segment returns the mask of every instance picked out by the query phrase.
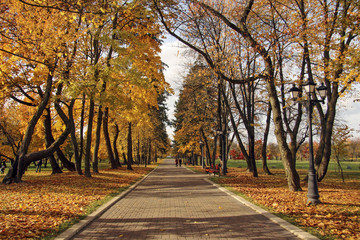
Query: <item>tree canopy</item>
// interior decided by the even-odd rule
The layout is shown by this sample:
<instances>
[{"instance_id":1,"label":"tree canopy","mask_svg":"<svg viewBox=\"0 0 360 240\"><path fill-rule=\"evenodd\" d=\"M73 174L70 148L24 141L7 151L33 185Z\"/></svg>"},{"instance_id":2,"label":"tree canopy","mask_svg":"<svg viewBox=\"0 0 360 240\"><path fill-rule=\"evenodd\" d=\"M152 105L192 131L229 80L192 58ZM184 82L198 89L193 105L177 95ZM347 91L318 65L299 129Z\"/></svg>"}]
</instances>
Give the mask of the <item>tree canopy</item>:
<instances>
[{"instance_id":1,"label":"tree canopy","mask_svg":"<svg viewBox=\"0 0 360 240\"><path fill-rule=\"evenodd\" d=\"M320 140L315 161L319 182L325 177L331 154L331 138L339 97L351 90L352 84L359 82L358 63L359 5L357 1L348 0L308 2L303 0L273 1L256 1L252 0L240 1L186 0L172 1L153 0L159 18L167 32L201 56L216 76L230 86L234 84L244 85L256 82L262 86L260 92L270 106L274 131L286 172L290 190L300 190L300 180L295 168L296 154L308 132L302 121L306 115L300 104L292 103L287 93L293 84L301 87L307 81L324 84L328 90L325 107L316 103L316 113L318 118L320 133ZM244 123L250 137L253 131L250 127L255 124L251 115L242 115L242 121L250 120L249 124ZM249 139L249 145L255 145L255 138ZM248 152L251 157L252 150L241 149L243 153Z\"/></svg>"},{"instance_id":2,"label":"tree canopy","mask_svg":"<svg viewBox=\"0 0 360 240\"><path fill-rule=\"evenodd\" d=\"M163 112L163 100L158 100L167 92L171 92L169 84L165 82L163 74L163 65L159 56L162 34L160 26L146 1L34 1L27 1L3 1L0 5L1 16L0 23L0 81L3 118L1 125L3 141L9 148L3 148L1 154L12 161L12 166L3 182L21 181L21 177L29 164L43 158L52 157L56 151L58 157L65 148L61 146L65 143L73 149L67 152L74 154L77 171L81 174L81 158L85 156L85 175L90 177L89 171L91 152L96 149L96 160L101 139L106 140L107 154L113 168L119 159L117 148L127 151L118 140L111 146L111 138L117 139L120 131L124 134L128 132L124 126L131 122L137 128L147 129L148 134L140 137L160 139L155 143L160 145L163 153L169 146L165 128L166 119ZM96 131L96 142L90 133L101 127L102 122L103 133ZM50 122L42 124L39 120L46 115ZM10 121L14 111L18 113L17 121ZM59 159L64 163L68 163L67 157ZM52 166L56 167L56 162L52 160ZM69 169L74 170L70 163ZM154 150L151 154L155 156Z\"/></svg>"}]
</instances>

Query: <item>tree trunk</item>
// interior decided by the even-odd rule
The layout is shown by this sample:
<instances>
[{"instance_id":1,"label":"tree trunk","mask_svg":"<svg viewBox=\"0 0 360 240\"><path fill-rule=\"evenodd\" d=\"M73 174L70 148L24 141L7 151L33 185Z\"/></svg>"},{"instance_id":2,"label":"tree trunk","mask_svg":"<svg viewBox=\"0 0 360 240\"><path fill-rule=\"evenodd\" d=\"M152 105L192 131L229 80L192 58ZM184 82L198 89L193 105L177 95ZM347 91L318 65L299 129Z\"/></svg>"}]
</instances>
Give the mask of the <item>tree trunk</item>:
<instances>
[{"instance_id":1,"label":"tree trunk","mask_svg":"<svg viewBox=\"0 0 360 240\"><path fill-rule=\"evenodd\" d=\"M78 174L80 175L84 174L82 173L81 164L81 159L79 151L79 147L77 141L76 132L73 114L73 108L71 108L68 113L69 117L71 136L71 140L73 148L75 159L75 167ZM73 99L71 104L74 105L75 103L75 99Z\"/></svg>"},{"instance_id":2,"label":"tree trunk","mask_svg":"<svg viewBox=\"0 0 360 240\"><path fill-rule=\"evenodd\" d=\"M84 130L85 114L86 96L87 95L83 94L82 103L81 113L80 124L80 137L79 135L80 143L79 150L79 154L80 172L81 170L81 162L83 158L84 146Z\"/></svg>"},{"instance_id":3,"label":"tree trunk","mask_svg":"<svg viewBox=\"0 0 360 240\"><path fill-rule=\"evenodd\" d=\"M137 151L136 155L137 163L140 164L141 163L140 152L140 140L138 136L137 143Z\"/></svg>"},{"instance_id":4,"label":"tree trunk","mask_svg":"<svg viewBox=\"0 0 360 240\"><path fill-rule=\"evenodd\" d=\"M32 162L49 157L51 155L64 143L70 133L70 125L68 121L66 127L66 128L56 141L52 143L49 147L43 150L36 152L29 153L22 156L23 160L22 165L23 163L23 169L27 169L25 168L30 165ZM12 183L13 182L17 182L16 179L18 177L17 172L18 166L20 163L18 156L17 157L12 165L9 169L8 173L3 180L3 183L8 184ZM21 176L20 179L21 181Z\"/></svg>"},{"instance_id":5,"label":"tree trunk","mask_svg":"<svg viewBox=\"0 0 360 240\"><path fill-rule=\"evenodd\" d=\"M246 128L248 132L248 136L249 154L250 157L253 170L252 172L254 177L258 177L257 167L256 163L255 146L255 124L254 120L255 116L254 105L255 107L254 93L255 89L254 88L254 82L252 81L247 83L247 89L248 98L244 96L244 102L246 102L246 107L247 111L246 115L247 119L247 124Z\"/></svg>"},{"instance_id":6,"label":"tree trunk","mask_svg":"<svg viewBox=\"0 0 360 240\"><path fill-rule=\"evenodd\" d=\"M216 167L215 166L216 155L217 149L218 135L215 135L214 140L214 147L211 160L210 162L210 166Z\"/></svg>"},{"instance_id":7,"label":"tree trunk","mask_svg":"<svg viewBox=\"0 0 360 240\"><path fill-rule=\"evenodd\" d=\"M292 158L292 154L287 144L286 139L285 132L283 128L281 114L280 105L278 99L276 95L276 88L273 80L271 81L267 81L267 88L270 95L270 101L273 113L274 124L275 128L275 134L278 144L282 161L283 163L287 179L289 189L293 191L297 191L301 190L300 182L300 178L296 170L296 167Z\"/></svg>"},{"instance_id":8,"label":"tree trunk","mask_svg":"<svg viewBox=\"0 0 360 240\"><path fill-rule=\"evenodd\" d=\"M148 161L148 156L149 158L148 153L149 153L148 150L148 141L147 143L145 139L145 143L146 142L143 147L144 159L144 165L146 168Z\"/></svg>"},{"instance_id":9,"label":"tree trunk","mask_svg":"<svg viewBox=\"0 0 360 240\"><path fill-rule=\"evenodd\" d=\"M64 172L61 169L54 156L54 154L51 155L47 158L50 160L50 164L52 168L52 173L50 174L60 174ZM40 168L41 170L41 165Z\"/></svg>"},{"instance_id":10,"label":"tree trunk","mask_svg":"<svg viewBox=\"0 0 360 240\"><path fill-rule=\"evenodd\" d=\"M333 127L335 119L336 107L337 98L335 97L334 96L328 104L328 112L326 122L325 139L320 139L325 142L324 143L324 152L322 156L322 160L321 163L316 166L317 170L317 177L319 182L322 181L326 174L330 160L331 154L331 140Z\"/></svg>"},{"instance_id":11,"label":"tree trunk","mask_svg":"<svg viewBox=\"0 0 360 240\"><path fill-rule=\"evenodd\" d=\"M100 145L101 134L102 116L103 114L101 105L99 105L98 110L97 124L96 131L95 142L93 156L93 172L95 173L99 173L98 164L98 153Z\"/></svg>"},{"instance_id":12,"label":"tree trunk","mask_svg":"<svg viewBox=\"0 0 360 240\"><path fill-rule=\"evenodd\" d=\"M65 155L61 149L60 148L56 150L56 153L58 157L61 162L63 167L64 167L70 171L76 171L75 164L70 161Z\"/></svg>"},{"instance_id":13,"label":"tree trunk","mask_svg":"<svg viewBox=\"0 0 360 240\"><path fill-rule=\"evenodd\" d=\"M155 149L155 153L154 160L156 164L158 161L158 148L156 145Z\"/></svg>"},{"instance_id":14,"label":"tree trunk","mask_svg":"<svg viewBox=\"0 0 360 240\"><path fill-rule=\"evenodd\" d=\"M270 55L270 51L253 37L247 25L249 13L251 13L254 4L254 0L249 0L240 15L243 17L235 24L228 19L220 12L203 2L195 1L210 14L217 17L221 21L238 34L241 35L254 51L257 52L262 59L262 63L265 69L263 76L269 96L270 101L273 113L275 132L284 166L287 178L289 189L293 191L297 191L301 189L300 184L300 179L292 160L292 155L286 140L286 135L283 126L283 121L281 115L281 108L277 94L275 74L272 59ZM199 52L205 59L209 65L214 69L219 76L226 77L206 53L185 40L171 30L164 18L162 10L159 6L155 6L160 16L161 21L169 33L180 41L194 50ZM229 77L228 81L232 81Z\"/></svg>"},{"instance_id":15,"label":"tree trunk","mask_svg":"<svg viewBox=\"0 0 360 240\"><path fill-rule=\"evenodd\" d=\"M290 190L295 191L301 190L300 179L292 160L291 152L286 141L286 137L285 132L283 126L283 121L281 115L281 109L279 101L275 84L274 71L272 60L267 49L256 41L252 36L248 29L246 25L246 17L249 15L244 15L245 17L239 23L239 27L233 24L220 13L203 3L199 4L219 18L232 29L239 33L261 57L263 61L265 69L265 77L266 87L268 92L273 114L274 125L275 129L275 135L277 139L278 144L281 155L287 178L288 185ZM248 3L243 13L248 13L250 12L254 2L253 0L248 2Z\"/></svg>"},{"instance_id":16,"label":"tree trunk","mask_svg":"<svg viewBox=\"0 0 360 240\"><path fill-rule=\"evenodd\" d=\"M46 88L43 97L27 127L24 137L19 149L15 160L13 165L9 169L8 174L3 178L3 183L21 182L22 176L25 170L25 155L27 154L35 128L35 127L43 112L45 110L50 98L52 86L53 73L54 71L53 69L49 70L46 83Z\"/></svg>"},{"instance_id":17,"label":"tree trunk","mask_svg":"<svg viewBox=\"0 0 360 240\"><path fill-rule=\"evenodd\" d=\"M201 127L201 131L202 137L204 140L206 152L205 156L202 156L205 158L206 155L206 165L210 165L210 162L209 162L211 158L210 155L210 149L208 141L208 139L205 134L204 130Z\"/></svg>"},{"instance_id":18,"label":"tree trunk","mask_svg":"<svg viewBox=\"0 0 360 240\"><path fill-rule=\"evenodd\" d=\"M125 153L123 152L124 163L127 164L127 159Z\"/></svg>"},{"instance_id":19,"label":"tree trunk","mask_svg":"<svg viewBox=\"0 0 360 240\"><path fill-rule=\"evenodd\" d=\"M151 146L151 142L149 138L148 143L148 163L150 166L151 162L151 150L152 152Z\"/></svg>"},{"instance_id":20,"label":"tree trunk","mask_svg":"<svg viewBox=\"0 0 360 240\"><path fill-rule=\"evenodd\" d=\"M119 134L119 128L116 122L115 125L115 131L113 143L114 155L115 161L118 166L121 167L121 165L118 151L117 146L117 141Z\"/></svg>"},{"instance_id":21,"label":"tree trunk","mask_svg":"<svg viewBox=\"0 0 360 240\"><path fill-rule=\"evenodd\" d=\"M74 171L76 170L75 165L74 163L67 159L63 152L59 147L56 151L56 153L63 166L70 171ZM47 140L49 144L47 144L47 147L49 147L55 140L52 134L51 125L50 109L46 109L48 113L49 114L45 115L45 118L49 118L48 119L46 124L44 120L44 126L47 126L45 127L49 129L45 131L50 131L46 134L48 134L48 140ZM73 103L70 103L69 111L72 111L73 105ZM68 124L71 124L70 119L68 119Z\"/></svg>"},{"instance_id":22,"label":"tree trunk","mask_svg":"<svg viewBox=\"0 0 360 240\"><path fill-rule=\"evenodd\" d=\"M93 125L94 111L94 101L91 97L90 99L89 112L88 120L87 133L86 141L85 156L85 161L84 159L85 164L85 168L84 173L86 177L91 177L90 169L91 165L90 161L91 156L91 152L92 134Z\"/></svg>"},{"instance_id":23,"label":"tree trunk","mask_svg":"<svg viewBox=\"0 0 360 240\"><path fill-rule=\"evenodd\" d=\"M130 121L128 124L128 131L127 144L128 142L127 147L127 169L129 170L133 170L132 165L133 160L132 157L132 125Z\"/></svg>"},{"instance_id":24,"label":"tree trunk","mask_svg":"<svg viewBox=\"0 0 360 240\"><path fill-rule=\"evenodd\" d=\"M336 153L335 155L337 164L339 168L339 170L341 174L342 180L342 182L345 182L344 177L342 166L341 166L339 157Z\"/></svg>"},{"instance_id":25,"label":"tree trunk","mask_svg":"<svg viewBox=\"0 0 360 240\"><path fill-rule=\"evenodd\" d=\"M252 173L254 177L257 177L257 171L254 171L254 165L252 162L251 158L246 150L246 149L241 139L240 134L238 130L237 125L235 121L232 112L229 110L231 109L228 101L227 98L224 98L226 106L228 109L230 113L230 119L234 132L236 138L240 149L244 157L247 164L248 171ZM241 109L240 106L238 103L237 99L235 98L236 96L234 89L232 88L233 97L236 104L237 108L240 113Z\"/></svg>"},{"instance_id":26,"label":"tree trunk","mask_svg":"<svg viewBox=\"0 0 360 240\"><path fill-rule=\"evenodd\" d=\"M264 136L262 148L262 161L263 169L264 173L268 175L272 175L272 174L269 169L267 163L267 144L270 127L271 119L271 107L269 103L268 111L267 112L266 125L264 133Z\"/></svg>"},{"instance_id":27,"label":"tree trunk","mask_svg":"<svg viewBox=\"0 0 360 240\"><path fill-rule=\"evenodd\" d=\"M119 166L115 160L113 151L109 134L108 125L108 116L109 112L108 107L106 107L104 113L103 124L103 128L104 136L106 144L108 155L109 160L111 164L111 168L114 169L118 168Z\"/></svg>"},{"instance_id":28,"label":"tree trunk","mask_svg":"<svg viewBox=\"0 0 360 240\"><path fill-rule=\"evenodd\" d=\"M51 123L51 114L50 109L48 106L45 111L46 111L46 114L44 116L44 122L43 120L45 135L45 143L47 149L54 141L52 134ZM49 157L51 166L52 168L52 174L55 174L62 173L62 171L60 167L56 161L54 156L52 153Z\"/></svg>"}]
</instances>

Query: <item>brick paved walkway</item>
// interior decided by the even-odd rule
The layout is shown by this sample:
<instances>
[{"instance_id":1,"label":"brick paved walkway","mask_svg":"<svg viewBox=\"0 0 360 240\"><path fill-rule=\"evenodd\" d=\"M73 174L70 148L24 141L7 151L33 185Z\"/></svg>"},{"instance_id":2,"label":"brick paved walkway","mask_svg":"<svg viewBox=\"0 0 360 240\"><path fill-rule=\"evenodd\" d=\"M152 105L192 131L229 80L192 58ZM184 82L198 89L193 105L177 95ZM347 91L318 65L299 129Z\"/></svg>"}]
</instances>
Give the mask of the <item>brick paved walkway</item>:
<instances>
[{"instance_id":1,"label":"brick paved walkway","mask_svg":"<svg viewBox=\"0 0 360 240\"><path fill-rule=\"evenodd\" d=\"M278 239L301 239L265 216L250 208L217 187L205 180L205 175L194 173L184 168L175 167L172 160L166 160L161 165L133 190L104 213L93 221L82 231L71 239ZM303 239L315 239L305 233Z\"/></svg>"}]
</instances>

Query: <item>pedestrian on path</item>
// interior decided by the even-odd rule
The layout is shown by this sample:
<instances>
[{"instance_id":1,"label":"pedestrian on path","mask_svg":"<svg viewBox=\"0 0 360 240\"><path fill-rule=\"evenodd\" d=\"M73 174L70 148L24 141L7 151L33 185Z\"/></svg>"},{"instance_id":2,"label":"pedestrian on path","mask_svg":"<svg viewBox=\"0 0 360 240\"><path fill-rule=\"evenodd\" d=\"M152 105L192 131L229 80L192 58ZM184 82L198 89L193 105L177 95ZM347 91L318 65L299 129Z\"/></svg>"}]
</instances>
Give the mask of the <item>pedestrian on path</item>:
<instances>
[{"instance_id":1,"label":"pedestrian on path","mask_svg":"<svg viewBox=\"0 0 360 240\"><path fill-rule=\"evenodd\" d=\"M181 168L182 160L182 159L179 159L179 165Z\"/></svg>"},{"instance_id":2,"label":"pedestrian on path","mask_svg":"<svg viewBox=\"0 0 360 240\"><path fill-rule=\"evenodd\" d=\"M176 157L175 162L176 168L178 165L178 159Z\"/></svg>"}]
</instances>

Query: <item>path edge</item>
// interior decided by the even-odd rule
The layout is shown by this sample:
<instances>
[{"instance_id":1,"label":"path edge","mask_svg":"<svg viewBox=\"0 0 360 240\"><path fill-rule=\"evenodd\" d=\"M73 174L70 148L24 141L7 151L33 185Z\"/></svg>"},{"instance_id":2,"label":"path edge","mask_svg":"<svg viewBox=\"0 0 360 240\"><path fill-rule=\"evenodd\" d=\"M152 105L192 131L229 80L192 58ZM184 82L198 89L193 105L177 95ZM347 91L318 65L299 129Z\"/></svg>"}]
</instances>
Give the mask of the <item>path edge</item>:
<instances>
[{"instance_id":1,"label":"path edge","mask_svg":"<svg viewBox=\"0 0 360 240\"><path fill-rule=\"evenodd\" d=\"M256 211L280 226L285 229L292 233L298 237L305 240L318 240L320 239L316 237L307 232L292 224L261 208L253 204L225 188L215 183L207 178L204 178L204 180L216 187L222 191L235 199L245 205Z\"/></svg>"},{"instance_id":2,"label":"path edge","mask_svg":"<svg viewBox=\"0 0 360 240\"><path fill-rule=\"evenodd\" d=\"M78 233L82 231L82 230L96 219L106 211L109 209L119 201L129 194L132 191L141 183L151 174L157 169L159 165L155 168L146 175L139 180L133 184L127 189L111 199L109 201L102 205L96 210L90 214L82 220L72 226L54 238L54 240L68 240L72 238Z\"/></svg>"}]
</instances>

